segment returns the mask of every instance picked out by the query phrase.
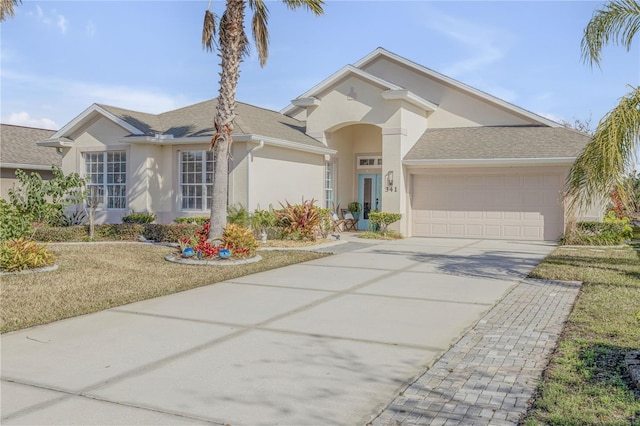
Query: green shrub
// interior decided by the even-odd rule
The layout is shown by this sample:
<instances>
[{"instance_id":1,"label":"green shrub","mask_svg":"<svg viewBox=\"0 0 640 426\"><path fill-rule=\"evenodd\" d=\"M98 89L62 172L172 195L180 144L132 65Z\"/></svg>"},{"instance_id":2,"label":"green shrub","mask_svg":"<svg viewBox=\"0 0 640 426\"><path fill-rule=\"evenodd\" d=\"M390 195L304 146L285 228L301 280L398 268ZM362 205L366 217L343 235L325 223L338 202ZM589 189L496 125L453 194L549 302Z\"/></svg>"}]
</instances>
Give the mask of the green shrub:
<instances>
[{"instance_id":1,"label":"green shrub","mask_svg":"<svg viewBox=\"0 0 640 426\"><path fill-rule=\"evenodd\" d=\"M28 239L22 238L2 241L0 244L0 268L4 271L11 272L37 268L52 265L54 261L53 255L47 250L45 246Z\"/></svg>"},{"instance_id":2,"label":"green shrub","mask_svg":"<svg viewBox=\"0 0 640 426\"><path fill-rule=\"evenodd\" d=\"M144 235L145 225L130 223L132 224L104 224L95 226L95 230L94 239L98 240L117 241L136 241L139 235ZM87 231L88 233L88 226Z\"/></svg>"},{"instance_id":3,"label":"green shrub","mask_svg":"<svg viewBox=\"0 0 640 426\"><path fill-rule=\"evenodd\" d=\"M567 245L619 245L624 243L626 239L630 239L629 232L633 232L629 225L624 223L624 221L616 219L616 222L578 222L574 229L569 229L561 239L559 243Z\"/></svg>"},{"instance_id":4,"label":"green shrub","mask_svg":"<svg viewBox=\"0 0 640 426\"><path fill-rule=\"evenodd\" d=\"M75 225L77 226L54 227L44 226L36 228L33 233L33 239L37 241L48 242L64 242L83 241L88 238L88 232L86 227L81 225Z\"/></svg>"},{"instance_id":5,"label":"green shrub","mask_svg":"<svg viewBox=\"0 0 640 426\"><path fill-rule=\"evenodd\" d=\"M223 242L224 246L232 250L234 255L238 257L254 257L258 244L252 231L237 224L228 224L225 228L223 234Z\"/></svg>"},{"instance_id":6,"label":"green shrub","mask_svg":"<svg viewBox=\"0 0 640 426\"><path fill-rule=\"evenodd\" d=\"M246 228L248 228L251 224L249 212L240 204L236 205L230 206L227 207L227 223L232 224L236 224Z\"/></svg>"},{"instance_id":7,"label":"green shrub","mask_svg":"<svg viewBox=\"0 0 640 426\"><path fill-rule=\"evenodd\" d=\"M186 224L104 224L95 226L94 240L99 241L136 241L139 235L143 236L147 239L160 242L178 243L182 238L192 236L198 228L198 225ZM87 241L89 237L89 225L79 225L81 226L59 227L51 227L45 226L36 228L33 234L33 238L38 241L51 242L60 242Z\"/></svg>"},{"instance_id":8,"label":"green shrub","mask_svg":"<svg viewBox=\"0 0 640 426\"><path fill-rule=\"evenodd\" d=\"M208 216L194 216L192 217L178 217L174 218L173 222L180 224L196 224L201 226L211 218Z\"/></svg>"},{"instance_id":9,"label":"green shrub","mask_svg":"<svg viewBox=\"0 0 640 426\"><path fill-rule=\"evenodd\" d=\"M264 210L257 208L251 216L251 224L254 229L261 231L265 231L269 228L276 226L278 219L273 209L268 210Z\"/></svg>"},{"instance_id":10,"label":"green shrub","mask_svg":"<svg viewBox=\"0 0 640 426\"><path fill-rule=\"evenodd\" d=\"M130 214L122 218L122 222L125 224L148 224L154 222L156 219L156 215L151 213L137 213L133 210Z\"/></svg>"},{"instance_id":11,"label":"green shrub","mask_svg":"<svg viewBox=\"0 0 640 426\"><path fill-rule=\"evenodd\" d=\"M181 239L191 237L200 227L199 225L189 224L148 224L144 226L143 236L148 239L159 242L178 243Z\"/></svg>"},{"instance_id":12,"label":"green shrub","mask_svg":"<svg viewBox=\"0 0 640 426\"><path fill-rule=\"evenodd\" d=\"M39 174L34 172L27 175L24 171L19 169L14 173L19 182L17 187L9 189L9 201L20 214L29 217L29 221L46 223L53 226L59 226L66 205L82 202L85 197L84 187L86 179L80 177L76 172L65 176L61 169L56 166L52 166L52 178L47 181L43 180Z\"/></svg>"},{"instance_id":13,"label":"green shrub","mask_svg":"<svg viewBox=\"0 0 640 426\"><path fill-rule=\"evenodd\" d=\"M86 212L82 209L81 209L71 213L66 213L61 217L59 222L59 226L70 226L83 225L88 221L88 217Z\"/></svg>"},{"instance_id":14,"label":"green shrub","mask_svg":"<svg viewBox=\"0 0 640 426\"><path fill-rule=\"evenodd\" d=\"M630 219L627 217L617 218L615 211L610 211L605 215L603 219L603 223L609 223L616 224L622 226L622 229L620 233L622 238L625 240L632 240L634 235L632 226L630 224Z\"/></svg>"},{"instance_id":15,"label":"green shrub","mask_svg":"<svg viewBox=\"0 0 640 426\"><path fill-rule=\"evenodd\" d=\"M374 227L379 228L383 235L386 235L387 229L389 225L398 221L402 218L402 214L398 213L382 212L369 212L369 223L374 225Z\"/></svg>"},{"instance_id":16,"label":"green shrub","mask_svg":"<svg viewBox=\"0 0 640 426\"><path fill-rule=\"evenodd\" d=\"M278 219L278 225L283 228L282 234L284 239L301 240L314 240L321 224L321 218L319 210L314 204L315 200L308 200L301 203L293 205L288 202L284 205L280 204L283 208L275 213Z\"/></svg>"},{"instance_id":17,"label":"green shrub","mask_svg":"<svg viewBox=\"0 0 640 426\"><path fill-rule=\"evenodd\" d=\"M0 199L0 241L25 237L31 235L33 231L31 225L31 221L29 216L22 214L12 205L3 199Z\"/></svg>"}]
</instances>

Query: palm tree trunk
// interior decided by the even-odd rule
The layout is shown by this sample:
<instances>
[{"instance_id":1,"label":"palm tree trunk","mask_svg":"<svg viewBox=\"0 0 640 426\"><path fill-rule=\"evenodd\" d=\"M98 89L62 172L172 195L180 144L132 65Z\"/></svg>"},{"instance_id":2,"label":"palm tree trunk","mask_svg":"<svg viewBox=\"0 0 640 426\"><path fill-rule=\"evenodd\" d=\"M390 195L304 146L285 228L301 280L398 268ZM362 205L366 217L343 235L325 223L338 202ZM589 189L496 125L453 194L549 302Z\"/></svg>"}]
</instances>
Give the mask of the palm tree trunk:
<instances>
[{"instance_id":1,"label":"palm tree trunk","mask_svg":"<svg viewBox=\"0 0 640 426\"><path fill-rule=\"evenodd\" d=\"M212 145L215 163L213 189L210 222L209 240L213 240L222 236L226 223L228 196L228 160L232 137L236 103L235 94L240 71L239 68L243 52L246 47L246 38L244 32L244 16L246 4L244 0L226 0L226 9L220 23L220 50L221 64L220 83L217 109L214 124L216 132L212 139Z\"/></svg>"}]
</instances>

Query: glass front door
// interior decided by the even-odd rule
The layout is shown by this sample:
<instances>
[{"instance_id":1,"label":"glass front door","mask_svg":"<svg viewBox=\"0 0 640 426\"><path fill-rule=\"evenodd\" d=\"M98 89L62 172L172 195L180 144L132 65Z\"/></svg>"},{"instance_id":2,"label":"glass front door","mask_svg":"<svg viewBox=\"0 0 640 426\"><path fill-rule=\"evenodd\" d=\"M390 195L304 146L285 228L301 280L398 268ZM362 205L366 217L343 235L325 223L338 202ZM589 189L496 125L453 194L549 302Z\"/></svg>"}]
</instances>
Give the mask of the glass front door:
<instances>
[{"instance_id":1,"label":"glass front door","mask_svg":"<svg viewBox=\"0 0 640 426\"><path fill-rule=\"evenodd\" d=\"M358 223L358 230L369 230L369 213L372 211L381 211L381 207L382 181L381 174L358 174L358 200L361 205L362 209Z\"/></svg>"}]
</instances>

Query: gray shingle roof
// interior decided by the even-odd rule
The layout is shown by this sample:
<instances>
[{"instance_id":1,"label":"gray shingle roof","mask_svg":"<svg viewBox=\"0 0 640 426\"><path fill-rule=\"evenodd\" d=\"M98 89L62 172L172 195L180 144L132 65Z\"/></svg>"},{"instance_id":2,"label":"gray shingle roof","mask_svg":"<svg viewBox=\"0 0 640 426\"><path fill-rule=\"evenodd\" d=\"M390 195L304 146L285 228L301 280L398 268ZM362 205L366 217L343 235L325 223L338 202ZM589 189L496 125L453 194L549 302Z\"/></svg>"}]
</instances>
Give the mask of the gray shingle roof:
<instances>
[{"instance_id":1,"label":"gray shingle roof","mask_svg":"<svg viewBox=\"0 0 640 426\"><path fill-rule=\"evenodd\" d=\"M54 164L60 166L61 162L61 156L57 154L54 149L37 146L36 142L46 140L56 131L5 124L0 124L0 163L26 164L49 167Z\"/></svg>"},{"instance_id":2,"label":"gray shingle roof","mask_svg":"<svg viewBox=\"0 0 640 426\"><path fill-rule=\"evenodd\" d=\"M133 111L101 104L99 106L142 131L147 135L163 134L172 135L176 138L207 136L212 136L214 132L213 121L217 103L217 99L213 99L157 115ZM234 122L234 135L247 134L255 134L320 147L325 147L322 143L305 134L305 123L284 115L278 112L269 110L244 103L237 102L236 115Z\"/></svg>"},{"instance_id":3,"label":"gray shingle roof","mask_svg":"<svg viewBox=\"0 0 640 426\"><path fill-rule=\"evenodd\" d=\"M579 153L590 140L590 136L572 129L537 126L525 127L511 126L509 127L475 127L432 129L427 130L407 154L404 160L461 159L493 159L516 158L557 158L576 157Z\"/></svg>"}]
</instances>

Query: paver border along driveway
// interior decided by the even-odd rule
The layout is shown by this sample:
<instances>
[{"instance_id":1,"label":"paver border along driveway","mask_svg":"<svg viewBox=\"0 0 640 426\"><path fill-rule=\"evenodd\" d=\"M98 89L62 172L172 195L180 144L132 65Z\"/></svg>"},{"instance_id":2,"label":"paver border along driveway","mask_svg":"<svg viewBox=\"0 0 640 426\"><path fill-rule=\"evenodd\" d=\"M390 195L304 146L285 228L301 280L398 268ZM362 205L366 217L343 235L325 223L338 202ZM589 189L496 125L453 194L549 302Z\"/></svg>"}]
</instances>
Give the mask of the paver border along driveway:
<instances>
[{"instance_id":1,"label":"paver border along driveway","mask_svg":"<svg viewBox=\"0 0 640 426\"><path fill-rule=\"evenodd\" d=\"M350 425L367 423L377 415L516 285L554 246L548 243L530 242L411 238L403 240L372 244L358 250L231 280L226 282L8 334L2 335L2 424L211 424Z\"/></svg>"}]
</instances>

